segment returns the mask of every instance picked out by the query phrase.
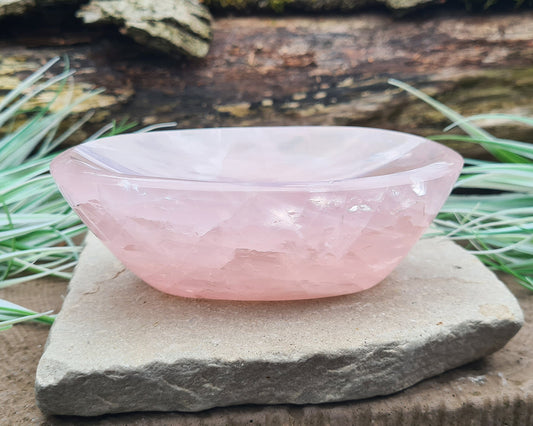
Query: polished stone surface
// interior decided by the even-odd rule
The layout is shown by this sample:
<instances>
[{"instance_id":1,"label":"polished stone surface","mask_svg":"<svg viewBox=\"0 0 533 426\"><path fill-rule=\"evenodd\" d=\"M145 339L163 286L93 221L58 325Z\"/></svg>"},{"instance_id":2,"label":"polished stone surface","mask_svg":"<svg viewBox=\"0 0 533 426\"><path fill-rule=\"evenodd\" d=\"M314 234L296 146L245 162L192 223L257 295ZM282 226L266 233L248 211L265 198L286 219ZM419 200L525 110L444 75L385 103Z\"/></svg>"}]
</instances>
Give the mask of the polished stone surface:
<instances>
[{"instance_id":1,"label":"polished stone surface","mask_svg":"<svg viewBox=\"0 0 533 426\"><path fill-rule=\"evenodd\" d=\"M345 127L275 127L208 129L123 135L91 142L71 149L53 161L51 171L65 197L88 226L128 268L149 284L162 291L186 297L243 300L287 300L317 298L357 292L375 285L389 274L407 253L440 209L461 169L462 159L457 153L441 145L413 135L376 129Z\"/></svg>"},{"instance_id":2,"label":"polished stone surface","mask_svg":"<svg viewBox=\"0 0 533 426\"><path fill-rule=\"evenodd\" d=\"M48 344L39 365L36 378L37 402L46 413L84 415L134 411L197 411L213 407L246 404L302 404L351 400L394 393L424 379L480 358L501 348L520 328L523 318L516 300L504 285L474 257L449 241L441 239L421 239L392 275L372 289L352 295L313 300L281 302L237 302L185 299L155 291L133 275L95 238L91 237L81 259L60 314L50 333Z\"/></svg>"}]
</instances>

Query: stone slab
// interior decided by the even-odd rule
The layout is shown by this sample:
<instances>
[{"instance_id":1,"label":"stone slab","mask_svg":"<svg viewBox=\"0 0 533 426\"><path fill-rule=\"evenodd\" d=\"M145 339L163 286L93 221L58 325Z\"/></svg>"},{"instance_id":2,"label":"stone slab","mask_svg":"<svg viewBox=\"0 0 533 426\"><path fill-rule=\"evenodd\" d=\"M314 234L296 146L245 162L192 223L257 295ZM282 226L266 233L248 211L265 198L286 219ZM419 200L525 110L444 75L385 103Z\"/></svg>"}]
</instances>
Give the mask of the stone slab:
<instances>
[{"instance_id":1,"label":"stone slab","mask_svg":"<svg viewBox=\"0 0 533 426\"><path fill-rule=\"evenodd\" d=\"M393 393L424 379L479 358L499 349L518 331L523 321L522 313L515 299L503 284L474 257L445 239L421 240L390 277L371 290L352 295L311 301L258 303L191 300L165 295L149 287L126 270L94 237L90 237L75 274L61 312L51 331L46 349L37 369L36 381L37 403L45 413L83 415L136 411L196 411L218 406L245 404L301 404L350 400Z\"/></svg>"}]
</instances>

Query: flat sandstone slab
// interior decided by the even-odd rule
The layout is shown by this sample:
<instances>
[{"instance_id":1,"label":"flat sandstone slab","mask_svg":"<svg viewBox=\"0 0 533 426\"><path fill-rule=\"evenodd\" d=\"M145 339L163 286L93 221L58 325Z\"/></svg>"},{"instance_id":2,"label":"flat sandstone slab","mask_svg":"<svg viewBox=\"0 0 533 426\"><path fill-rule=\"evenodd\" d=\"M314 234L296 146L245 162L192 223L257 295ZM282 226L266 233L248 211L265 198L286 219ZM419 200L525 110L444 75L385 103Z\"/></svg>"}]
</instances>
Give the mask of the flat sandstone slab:
<instances>
[{"instance_id":1,"label":"flat sandstone slab","mask_svg":"<svg viewBox=\"0 0 533 426\"><path fill-rule=\"evenodd\" d=\"M121 265L96 238L90 235L61 311L50 333L47 347L38 367L36 381L37 403L45 413L87 416L130 411L198 411L213 407L243 404L301 404L351 400L393 393L427 378L492 353L502 347L521 327L523 318L519 305L504 285L474 257L446 239L422 239L397 269L379 285L362 293L326 299L285 302L231 302L183 299L158 292L142 282Z\"/></svg>"}]
</instances>

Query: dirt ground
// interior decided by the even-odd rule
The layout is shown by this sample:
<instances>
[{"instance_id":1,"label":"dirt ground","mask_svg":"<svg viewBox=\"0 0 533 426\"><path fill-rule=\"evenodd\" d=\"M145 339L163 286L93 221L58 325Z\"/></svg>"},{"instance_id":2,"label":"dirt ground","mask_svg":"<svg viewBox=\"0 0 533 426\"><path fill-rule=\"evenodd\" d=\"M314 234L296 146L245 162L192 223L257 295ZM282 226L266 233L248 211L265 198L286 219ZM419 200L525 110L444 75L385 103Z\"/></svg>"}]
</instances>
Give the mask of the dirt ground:
<instances>
[{"instance_id":1,"label":"dirt ground","mask_svg":"<svg viewBox=\"0 0 533 426\"><path fill-rule=\"evenodd\" d=\"M0 425L43 424L44 419L42 414L35 404L33 390L36 368L44 347L48 333L49 327L41 324L19 324L6 331L0 332L0 377L2 377L2 384L0 388ZM46 311L52 309L56 312L61 308L62 298L66 293L67 283L63 281L40 280L38 281L12 287L0 291L0 298L16 303L37 311Z\"/></svg>"},{"instance_id":2,"label":"dirt ground","mask_svg":"<svg viewBox=\"0 0 533 426\"><path fill-rule=\"evenodd\" d=\"M381 425L414 424L449 425L462 424L478 425L505 424L524 425L533 424L533 327L533 293L510 282L510 287L519 300L526 318L526 323L523 328L508 345L496 353L479 361L422 382L404 391L391 396L361 401L311 406L234 407L210 410L202 413L135 413L88 418L45 417L35 404L33 387L36 368L47 338L48 328L39 324L21 324L0 333L0 425L69 425L86 424L109 425L166 425L170 424L191 425L266 424L316 425L331 424L374 424ZM66 291L67 284L61 281L39 280L0 291L0 297L35 310L59 309Z\"/></svg>"}]
</instances>

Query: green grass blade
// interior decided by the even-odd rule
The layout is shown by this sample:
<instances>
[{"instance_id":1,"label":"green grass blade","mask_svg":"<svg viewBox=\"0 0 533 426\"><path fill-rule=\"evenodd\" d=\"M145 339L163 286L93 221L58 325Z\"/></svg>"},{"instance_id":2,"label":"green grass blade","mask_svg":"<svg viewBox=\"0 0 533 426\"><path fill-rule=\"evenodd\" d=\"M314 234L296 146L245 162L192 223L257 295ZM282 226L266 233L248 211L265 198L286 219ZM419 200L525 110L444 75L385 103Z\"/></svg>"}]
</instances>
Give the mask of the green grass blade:
<instances>
[{"instance_id":1,"label":"green grass blade","mask_svg":"<svg viewBox=\"0 0 533 426\"><path fill-rule=\"evenodd\" d=\"M37 87L29 93L13 103L12 105L0 111L0 127L2 126L16 114L21 110L23 106L36 96L52 86L64 80L75 73L75 71L64 71L64 72L51 78Z\"/></svg>"},{"instance_id":2,"label":"green grass blade","mask_svg":"<svg viewBox=\"0 0 533 426\"><path fill-rule=\"evenodd\" d=\"M494 141L496 138L489 133L468 121L461 115L450 108L427 95L423 92L403 82L393 79L389 79L388 83L410 93L428 104L438 111L440 112L454 123L458 123L457 125L470 136L475 139L487 142ZM487 145L483 144L484 148L492 154L496 158L501 161L507 161L512 162L516 159L514 154L502 149L496 148L492 145Z\"/></svg>"},{"instance_id":3,"label":"green grass blade","mask_svg":"<svg viewBox=\"0 0 533 426\"><path fill-rule=\"evenodd\" d=\"M500 120L510 122L514 122L527 125L529 126L533 126L533 118L519 116L508 114L480 114L476 115L464 118L463 117L463 121L455 122L445 128L444 131L448 131L458 126L462 123L469 122L473 122L483 120Z\"/></svg>"},{"instance_id":4,"label":"green grass blade","mask_svg":"<svg viewBox=\"0 0 533 426\"><path fill-rule=\"evenodd\" d=\"M9 328L13 325L17 323L29 321L40 322L49 325L53 323L55 319L55 315L49 315L54 311L49 311L41 313L29 310L23 307L2 299L0 299L0 330L4 330Z\"/></svg>"},{"instance_id":5,"label":"green grass blade","mask_svg":"<svg viewBox=\"0 0 533 426\"><path fill-rule=\"evenodd\" d=\"M405 83L395 79L389 79L388 83L412 94L425 102L441 113L453 122L458 124L465 132L474 138L485 140L491 140L494 138L489 133L472 124L461 115L450 108L427 95L423 92Z\"/></svg>"},{"instance_id":6,"label":"green grass blade","mask_svg":"<svg viewBox=\"0 0 533 426\"><path fill-rule=\"evenodd\" d=\"M510 140L500 139L496 139L489 141L480 139L476 139L468 136L458 135L440 135L430 137L430 139L437 141L455 141L479 144L485 147L491 147L506 152L502 161L509 163L533 163L533 145L527 143Z\"/></svg>"},{"instance_id":7,"label":"green grass blade","mask_svg":"<svg viewBox=\"0 0 533 426\"><path fill-rule=\"evenodd\" d=\"M47 71L61 59L59 57L55 57L42 67L27 78L20 84L8 93L3 99L0 103L0 111L2 110L11 102L27 89L34 85L38 80L40 80Z\"/></svg>"}]
</instances>

